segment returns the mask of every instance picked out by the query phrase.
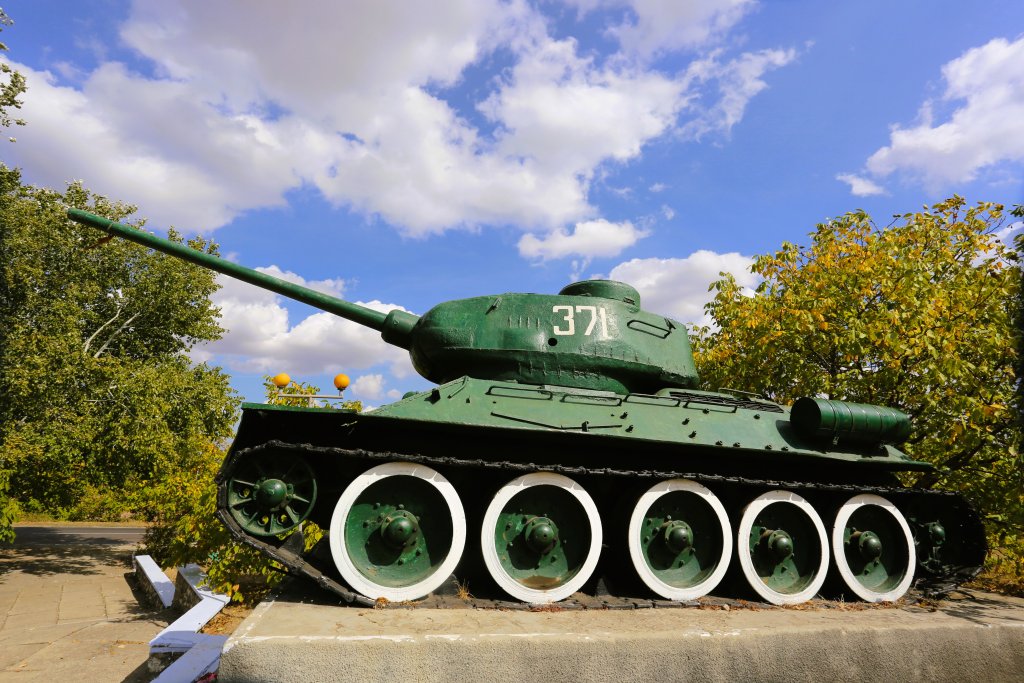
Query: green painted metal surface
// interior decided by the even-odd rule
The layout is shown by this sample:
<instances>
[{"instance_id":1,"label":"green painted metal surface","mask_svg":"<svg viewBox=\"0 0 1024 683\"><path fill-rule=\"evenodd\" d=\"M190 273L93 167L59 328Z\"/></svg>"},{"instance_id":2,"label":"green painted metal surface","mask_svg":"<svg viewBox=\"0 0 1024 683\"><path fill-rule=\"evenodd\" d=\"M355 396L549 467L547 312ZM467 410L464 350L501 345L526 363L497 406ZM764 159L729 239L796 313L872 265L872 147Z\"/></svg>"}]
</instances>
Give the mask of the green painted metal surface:
<instances>
[{"instance_id":1,"label":"green painted metal surface","mask_svg":"<svg viewBox=\"0 0 1024 683\"><path fill-rule=\"evenodd\" d=\"M414 584L433 574L450 549L453 536L451 521L447 516L445 501L436 489L421 480L411 477L396 476L384 478L372 484L359 495L345 519L343 527L349 557L360 573L379 585L398 587Z\"/></svg>"},{"instance_id":2,"label":"green painted metal surface","mask_svg":"<svg viewBox=\"0 0 1024 683\"><path fill-rule=\"evenodd\" d=\"M317 500L317 485L313 472L305 462L296 460L284 460L272 457L248 459L235 469L228 483L227 509L241 527L249 533L259 536L276 536L290 532L309 516Z\"/></svg>"},{"instance_id":3,"label":"green painted metal surface","mask_svg":"<svg viewBox=\"0 0 1024 683\"><path fill-rule=\"evenodd\" d=\"M715 569L721 556L723 542L718 520L711 508L699 496L687 491L674 491L661 496L646 510L640 532L642 553L648 566L660 580L676 588L688 588L704 582Z\"/></svg>"},{"instance_id":4,"label":"green painted metal surface","mask_svg":"<svg viewBox=\"0 0 1024 683\"><path fill-rule=\"evenodd\" d=\"M817 398L805 398L797 399L792 409L792 423L801 431L809 436L835 441L846 440L900 444L910 436L911 424L909 416L893 408Z\"/></svg>"},{"instance_id":5,"label":"green painted metal surface","mask_svg":"<svg viewBox=\"0 0 1024 683\"><path fill-rule=\"evenodd\" d=\"M498 515L494 533L495 548L500 562L508 575L528 588L545 589L561 586L575 576L584 562L590 542L590 527L585 512L572 495L556 486L539 485L524 489L509 500Z\"/></svg>"},{"instance_id":6,"label":"green painted metal surface","mask_svg":"<svg viewBox=\"0 0 1024 683\"><path fill-rule=\"evenodd\" d=\"M810 398L798 401L792 411L768 402L694 390L697 376L685 328L671 319L642 311L639 293L627 284L596 279L569 284L557 295L510 293L441 303L420 317L398 310L383 314L258 272L131 227L72 208L68 213L71 219L311 305L379 331L385 341L408 349L414 366L426 378L443 385L434 391L412 396L378 410L376 414L411 420L535 430L578 431L609 436L788 456L798 452L811 457L858 461L867 458L876 464L899 465L899 469L925 469L929 466L912 461L890 445L905 440L910 428L909 418L894 409ZM842 440L853 443L852 448L836 448Z\"/></svg>"},{"instance_id":7,"label":"green painted metal surface","mask_svg":"<svg viewBox=\"0 0 1024 683\"><path fill-rule=\"evenodd\" d=\"M724 393L671 389L652 394L620 394L550 386L534 386L464 377L426 392L418 393L378 409L359 419L369 421L388 419L407 421L411 428L416 423L487 427L497 430L513 430L534 433L539 444L545 439L544 432L576 433L622 444L624 457L640 443L671 445L683 452L699 452L706 458L754 457L769 462L799 459L819 463L831 462L889 470L930 470L931 464L914 460L892 446L880 443L823 444L817 438L803 434L791 424L789 408L767 401L756 401Z\"/></svg>"},{"instance_id":8,"label":"green painted metal surface","mask_svg":"<svg viewBox=\"0 0 1024 683\"><path fill-rule=\"evenodd\" d=\"M794 506L784 503L773 503L760 512L751 529L748 541L750 553L756 573L769 588L779 593L788 594L798 593L806 588L814 578L822 552L817 543L814 526L804 513Z\"/></svg>"}]
</instances>

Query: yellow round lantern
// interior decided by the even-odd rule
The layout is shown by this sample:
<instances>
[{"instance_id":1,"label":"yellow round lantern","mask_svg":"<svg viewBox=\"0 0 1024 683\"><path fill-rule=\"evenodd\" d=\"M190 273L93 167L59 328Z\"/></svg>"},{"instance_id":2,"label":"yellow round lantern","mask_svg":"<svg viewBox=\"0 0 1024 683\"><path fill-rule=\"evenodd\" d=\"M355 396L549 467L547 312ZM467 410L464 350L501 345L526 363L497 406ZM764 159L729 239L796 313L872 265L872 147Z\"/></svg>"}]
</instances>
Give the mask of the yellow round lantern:
<instances>
[{"instance_id":1,"label":"yellow round lantern","mask_svg":"<svg viewBox=\"0 0 1024 683\"><path fill-rule=\"evenodd\" d=\"M277 388L282 389L289 385L291 381L290 376L286 373L281 372L270 379Z\"/></svg>"},{"instance_id":2,"label":"yellow round lantern","mask_svg":"<svg viewBox=\"0 0 1024 683\"><path fill-rule=\"evenodd\" d=\"M334 381L334 385L339 391L344 391L344 389L348 387L350 383L350 378L345 374L342 373L335 376Z\"/></svg>"}]
</instances>

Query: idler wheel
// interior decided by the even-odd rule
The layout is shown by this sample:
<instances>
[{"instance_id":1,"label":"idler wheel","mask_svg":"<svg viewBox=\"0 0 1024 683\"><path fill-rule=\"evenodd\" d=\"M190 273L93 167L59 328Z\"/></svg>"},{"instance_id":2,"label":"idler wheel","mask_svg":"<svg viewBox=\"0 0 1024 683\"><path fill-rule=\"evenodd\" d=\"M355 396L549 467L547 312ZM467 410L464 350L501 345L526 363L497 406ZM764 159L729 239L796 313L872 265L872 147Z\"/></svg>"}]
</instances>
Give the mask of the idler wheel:
<instances>
[{"instance_id":1,"label":"idler wheel","mask_svg":"<svg viewBox=\"0 0 1024 683\"><path fill-rule=\"evenodd\" d=\"M309 516L316 501L317 493L317 484L312 470L305 460L291 455L269 452L260 452L235 462L227 481L227 510L236 523L248 534L263 537L288 534Z\"/></svg>"},{"instance_id":2,"label":"idler wheel","mask_svg":"<svg viewBox=\"0 0 1024 683\"><path fill-rule=\"evenodd\" d=\"M499 587L514 598L531 603L549 603L564 599L581 588L594 572L600 553L602 538L601 522L596 506L588 493L570 478L555 473L539 472L522 476L501 487L492 499L485 512L481 532L481 546L486 569Z\"/></svg>"},{"instance_id":3,"label":"idler wheel","mask_svg":"<svg viewBox=\"0 0 1024 683\"><path fill-rule=\"evenodd\" d=\"M425 596L440 586L454 570L462 556L466 538L466 524L463 506L453 486L438 472L426 466L396 461L371 468L353 480L338 499L331 521L329 538L332 556L343 578L354 590L371 599L384 598L391 601L413 600Z\"/></svg>"},{"instance_id":4,"label":"idler wheel","mask_svg":"<svg viewBox=\"0 0 1024 683\"><path fill-rule=\"evenodd\" d=\"M825 529L819 515L805 499L790 491L776 490L762 494L749 503L744 510L737 531L737 551L742 572L752 590L768 602L775 604L794 604L806 601L818 593L826 577L829 555Z\"/></svg>"},{"instance_id":5,"label":"idler wheel","mask_svg":"<svg viewBox=\"0 0 1024 683\"><path fill-rule=\"evenodd\" d=\"M656 594L669 600L692 600L711 592L723 578L729 566L732 543L732 531L728 516L721 502L709 489L691 480L675 479L660 482L640 496L631 514L627 531L628 548L633 567L640 579Z\"/></svg>"},{"instance_id":6,"label":"idler wheel","mask_svg":"<svg viewBox=\"0 0 1024 683\"><path fill-rule=\"evenodd\" d=\"M872 494L863 494L852 497L841 506L832 527L832 550L836 568L846 587L860 599L870 602L887 602L897 600L905 594L913 581L916 562L915 546L910 528L902 513L885 498Z\"/></svg>"}]
</instances>

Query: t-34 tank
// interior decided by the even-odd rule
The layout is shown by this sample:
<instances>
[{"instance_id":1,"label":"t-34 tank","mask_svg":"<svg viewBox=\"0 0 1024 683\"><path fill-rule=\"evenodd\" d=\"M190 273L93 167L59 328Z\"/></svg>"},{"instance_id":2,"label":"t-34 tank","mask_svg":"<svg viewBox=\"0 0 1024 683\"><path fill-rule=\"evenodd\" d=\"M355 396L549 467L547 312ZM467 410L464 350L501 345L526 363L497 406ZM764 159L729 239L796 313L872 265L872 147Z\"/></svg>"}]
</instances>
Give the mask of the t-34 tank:
<instances>
[{"instance_id":1,"label":"t-34 tank","mask_svg":"<svg viewBox=\"0 0 1024 683\"><path fill-rule=\"evenodd\" d=\"M417 372L438 386L364 414L331 409L245 404L238 433L218 477L218 515L237 538L352 603L418 599L440 588L453 575L479 597L489 593L535 604L570 599L587 605L608 592L662 604L739 591L779 605L805 601L826 589L868 601L895 601L917 578L949 586L977 572L985 555L984 534L978 516L958 495L902 488L894 473L931 469L897 449L912 429L908 417L895 409L807 397L788 407L740 391L700 391L685 327L672 319L642 310L638 292L626 283L593 280L570 284L556 295L508 293L440 303L420 317L400 310L381 313L283 281L85 212L70 210L72 219L379 330L384 341L408 350ZM303 555L300 528L307 519L328 530L329 551Z\"/></svg>"}]
</instances>

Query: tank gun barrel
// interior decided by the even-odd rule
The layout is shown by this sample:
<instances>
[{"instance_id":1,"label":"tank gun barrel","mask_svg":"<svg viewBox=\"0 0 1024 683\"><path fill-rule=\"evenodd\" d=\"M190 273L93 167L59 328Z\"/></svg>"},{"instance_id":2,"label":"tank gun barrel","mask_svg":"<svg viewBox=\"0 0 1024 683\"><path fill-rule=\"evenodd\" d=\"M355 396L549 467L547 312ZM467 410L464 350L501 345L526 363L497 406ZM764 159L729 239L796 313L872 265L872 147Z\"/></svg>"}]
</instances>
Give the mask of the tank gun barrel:
<instances>
[{"instance_id":1,"label":"tank gun barrel","mask_svg":"<svg viewBox=\"0 0 1024 683\"><path fill-rule=\"evenodd\" d=\"M185 244L174 242L135 228L77 209L70 209L67 213L70 220L128 240L197 265L276 293L381 332L384 341L405 348L409 348L411 332L419 317L397 309L384 313L330 296L321 292L274 277L192 248Z\"/></svg>"}]
</instances>

